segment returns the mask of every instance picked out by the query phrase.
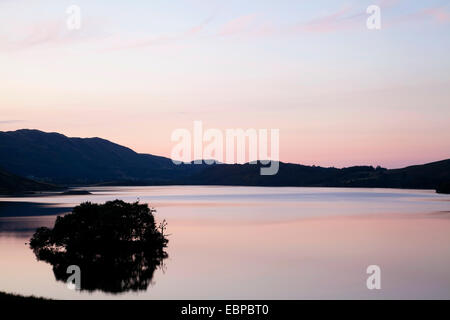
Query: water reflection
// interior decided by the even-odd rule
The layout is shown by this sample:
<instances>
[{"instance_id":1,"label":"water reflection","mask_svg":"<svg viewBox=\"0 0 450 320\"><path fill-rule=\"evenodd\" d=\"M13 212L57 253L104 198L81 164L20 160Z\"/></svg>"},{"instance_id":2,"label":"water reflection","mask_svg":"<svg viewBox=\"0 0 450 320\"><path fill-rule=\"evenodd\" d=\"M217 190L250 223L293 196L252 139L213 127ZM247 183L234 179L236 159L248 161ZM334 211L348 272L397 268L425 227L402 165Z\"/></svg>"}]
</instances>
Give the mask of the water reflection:
<instances>
[{"instance_id":1,"label":"water reflection","mask_svg":"<svg viewBox=\"0 0 450 320\"><path fill-rule=\"evenodd\" d=\"M81 290L92 291L100 290L109 293L119 293L129 291L142 291L147 289L152 280L155 270L159 267L163 267L163 260L168 257L165 251L160 252L151 248L145 249L134 248L129 246L118 247L104 246L106 247L96 248L82 247L69 249L65 252L51 252L43 250L34 250L37 259L49 263L53 266L53 270L56 280L66 282L68 278L71 274L67 274L67 268L71 265L76 265L80 267L81 271Z\"/></svg>"},{"instance_id":2,"label":"water reflection","mask_svg":"<svg viewBox=\"0 0 450 320\"><path fill-rule=\"evenodd\" d=\"M52 205L44 203L32 202L6 201L0 201L0 217L18 217L41 216L52 216L66 213L71 211L72 206L68 205Z\"/></svg>"},{"instance_id":3,"label":"water reflection","mask_svg":"<svg viewBox=\"0 0 450 320\"><path fill-rule=\"evenodd\" d=\"M212 297L223 299L435 299L449 299L450 295L450 220L443 212L449 210L449 196L436 194L432 191L408 190L292 188L209 187L174 186L170 187L117 187L106 190L89 189L91 196L58 196L42 198L0 198L0 286L2 291L60 299L208 299ZM56 217L39 208L27 210L18 202L38 204L41 209L45 206L72 208L84 201L101 202L118 198L129 201L138 199L151 203L158 209L158 220L170 220L170 246L166 249L171 258L168 273L163 276L159 273L164 265L156 266L152 281L158 284L149 286L147 291L126 291L135 280L148 262L143 262L137 271L121 271L129 285L115 285L123 294L108 294L100 289L94 292L68 290L63 282L55 280L51 264L37 261L34 252L25 244L37 228L42 226L53 227ZM366 266L375 262L384 269L384 288L376 293L366 288ZM96 279L110 285L117 278L110 266L114 261L110 259ZM67 278L65 266L74 262L62 261L60 269L62 279ZM82 276L89 277L87 271L96 269L82 266ZM2 206L3 201L16 202L18 207ZM236 194L236 199L225 200L222 195ZM276 200L265 195L279 193L280 197ZM241 196L260 194L257 200ZM298 194L296 201L287 201L294 193ZM199 194L199 199L191 199L194 194ZM166 196L178 196L169 201ZM203 196L209 193L211 197L207 199ZM339 277L334 276L340 270Z\"/></svg>"}]
</instances>

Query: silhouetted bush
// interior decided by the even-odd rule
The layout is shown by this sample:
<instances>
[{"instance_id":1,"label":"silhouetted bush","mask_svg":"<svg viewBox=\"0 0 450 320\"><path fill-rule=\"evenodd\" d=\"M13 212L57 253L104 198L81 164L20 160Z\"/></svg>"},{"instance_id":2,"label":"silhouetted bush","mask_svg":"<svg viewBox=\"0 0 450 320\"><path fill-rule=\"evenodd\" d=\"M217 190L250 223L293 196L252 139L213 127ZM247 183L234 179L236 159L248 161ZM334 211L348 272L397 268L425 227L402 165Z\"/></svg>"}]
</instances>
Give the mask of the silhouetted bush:
<instances>
[{"instance_id":1,"label":"silhouetted bush","mask_svg":"<svg viewBox=\"0 0 450 320\"><path fill-rule=\"evenodd\" d=\"M168 242L164 233L166 225L164 220L157 228L153 214L155 210L149 208L147 204L131 203L115 200L103 204L83 203L73 209L73 212L62 217L58 216L53 229L43 227L39 228L30 240L30 247L34 252L38 260L43 260L53 265L53 270L57 280L65 281L71 275L66 273L68 265L78 265L81 270L81 290L99 290L116 293L131 290L145 290L151 281L155 270L168 255L164 250Z\"/></svg>"}]
</instances>

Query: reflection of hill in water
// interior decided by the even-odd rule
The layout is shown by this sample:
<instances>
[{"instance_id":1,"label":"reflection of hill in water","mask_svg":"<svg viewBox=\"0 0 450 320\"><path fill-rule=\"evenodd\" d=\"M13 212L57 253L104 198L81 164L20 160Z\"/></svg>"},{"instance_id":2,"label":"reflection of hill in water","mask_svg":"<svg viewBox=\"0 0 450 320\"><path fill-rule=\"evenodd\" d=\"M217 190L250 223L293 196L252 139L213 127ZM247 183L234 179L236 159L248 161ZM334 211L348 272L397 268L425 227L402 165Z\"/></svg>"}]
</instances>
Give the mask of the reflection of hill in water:
<instances>
[{"instance_id":1,"label":"reflection of hill in water","mask_svg":"<svg viewBox=\"0 0 450 320\"><path fill-rule=\"evenodd\" d=\"M45 203L31 202L7 201L0 201L0 217L5 217L38 216L47 216L61 214L66 213L71 211L72 207L68 206L54 206Z\"/></svg>"}]
</instances>

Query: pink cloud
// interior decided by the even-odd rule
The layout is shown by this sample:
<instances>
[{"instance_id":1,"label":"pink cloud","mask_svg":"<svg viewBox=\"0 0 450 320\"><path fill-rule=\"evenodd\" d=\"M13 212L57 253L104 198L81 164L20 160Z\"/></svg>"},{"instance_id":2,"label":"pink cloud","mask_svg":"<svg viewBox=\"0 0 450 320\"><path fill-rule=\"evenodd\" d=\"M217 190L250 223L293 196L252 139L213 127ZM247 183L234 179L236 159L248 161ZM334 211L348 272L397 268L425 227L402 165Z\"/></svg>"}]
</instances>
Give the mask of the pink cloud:
<instances>
[{"instance_id":1,"label":"pink cloud","mask_svg":"<svg viewBox=\"0 0 450 320\"><path fill-rule=\"evenodd\" d=\"M294 25L286 27L278 26L274 25L271 21L258 19L260 15L254 14L250 14L238 17L228 22L220 28L216 35L220 36L226 36L244 33L248 36L261 37L265 36L300 33L316 33L331 32L351 27L355 25L355 18L362 16L365 13L359 13L355 15L349 16L350 12L350 8L344 8L325 16L319 17L311 20L305 23L298 23Z\"/></svg>"},{"instance_id":2,"label":"pink cloud","mask_svg":"<svg viewBox=\"0 0 450 320\"><path fill-rule=\"evenodd\" d=\"M297 24L291 28L291 32L321 33L334 32L339 30L348 29L355 26L355 18L362 17L363 13L359 13L351 15L351 8L345 7L325 16L313 19L306 23Z\"/></svg>"},{"instance_id":3,"label":"pink cloud","mask_svg":"<svg viewBox=\"0 0 450 320\"><path fill-rule=\"evenodd\" d=\"M263 24L258 26L255 30L251 32L252 35L256 37L268 36L272 35L276 33L278 29L273 23L269 22L264 22Z\"/></svg>"},{"instance_id":4,"label":"pink cloud","mask_svg":"<svg viewBox=\"0 0 450 320\"><path fill-rule=\"evenodd\" d=\"M111 48L109 49L117 50L131 48L138 48L152 46L156 46L172 44L177 42L194 36L198 34L205 29L207 25L212 19L212 16L200 24L192 27L183 32L179 34L171 35L160 35L152 38L136 40L125 42L121 40L118 41L119 43Z\"/></svg>"},{"instance_id":5,"label":"pink cloud","mask_svg":"<svg viewBox=\"0 0 450 320\"><path fill-rule=\"evenodd\" d=\"M60 43L64 41L64 37L61 30L64 30L64 24L59 21L48 21L44 21L31 25L20 30L16 29L17 31L13 37L6 35L2 37L1 46L4 49L17 50L24 49L44 44L53 43Z\"/></svg>"},{"instance_id":6,"label":"pink cloud","mask_svg":"<svg viewBox=\"0 0 450 320\"><path fill-rule=\"evenodd\" d=\"M222 26L218 32L219 37L220 36L226 36L244 32L246 31L250 31L250 27L253 23L255 20L257 15L255 14L249 14L247 15L241 16L232 20L228 22L223 26Z\"/></svg>"},{"instance_id":7,"label":"pink cloud","mask_svg":"<svg viewBox=\"0 0 450 320\"><path fill-rule=\"evenodd\" d=\"M431 8L426 8L406 15L400 16L391 20L385 25L390 26L403 23L426 21L438 22L437 23L441 24L450 22L450 13L446 8L442 7L429 7Z\"/></svg>"},{"instance_id":8,"label":"pink cloud","mask_svg":"<svg viewBox=\"0 0 450 320\"><path fill-rule=\"evenodd\" d=\"M70 44L94 38L98 38L98 36L103 34L100 29L98 24L94 23L90 20L85 19L80 30L68 30L64 20L52 19L54 20L44 20L21 28L15 27L13 35L11 32L4 35L0 35L0 49L13 51L18 50L25 50L40 46L56 46Z\"/></svg>"},{"instance_id":9,"label":"pink cloud","mask_svg":"<svg viewBox=\"0 0 450 320\"><path fill-rule=\"evenodd\" d=\"M425 9L423 13L426 15L427 15L436 21L440 23L445 23L450 22L450 13L444 8L431 8L429 9Z\"/></svg>"}]
</instances>

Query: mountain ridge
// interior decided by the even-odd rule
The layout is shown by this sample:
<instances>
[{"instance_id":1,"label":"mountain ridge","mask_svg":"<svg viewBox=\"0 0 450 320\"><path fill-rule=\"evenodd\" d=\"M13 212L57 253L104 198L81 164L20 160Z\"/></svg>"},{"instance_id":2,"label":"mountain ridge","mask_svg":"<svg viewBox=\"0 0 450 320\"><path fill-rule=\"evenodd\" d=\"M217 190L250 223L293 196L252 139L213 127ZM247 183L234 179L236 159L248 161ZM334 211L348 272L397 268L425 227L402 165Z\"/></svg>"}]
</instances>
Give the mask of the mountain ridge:
<instances>
[{"instance_id":1,"label":"mountain ridge","mask_svg":"<svg viewBox=\"0 0 450 320\"><path fill-rule=\"evenodd\" d=\"M15 174L36 180L56 183L89 183L107 180L126 179L133 178L139 175L149 176L157 170L160 178L171 178L172 172L167 171L173 167L170 159L162 157L144 154L138 154L131 149L101 138L71 138L55 132L48 133L37 130L22 129L16 131L0 132L0 154L7 155L0 158L0 165L6 170Z\"/></svg>"},{"instance_id":2,"label":"mountain ridge","mask_svg":"<svg viewBox=\"0 0 450 320\"><path fill-rule=\"evenodd\" d=\"M271 176L260 176L261 164L236 164L192 165L188 164L176 165L168 158L147 154L138 153L129 148L99 137L89 138L71 138L56 132L49 133L33 129L22 129L15 131L0 132L0 167L12 174L45 183L68 185L90 185L94 184L109 185L226 185L253 186L303 186L332 187L360 187L434 189L440 184L450 181L450 159L396 169L375 168L371 166L357 166L342 168L311 166L281 162L278 174Z\"/></svg>"}]
</instances>

